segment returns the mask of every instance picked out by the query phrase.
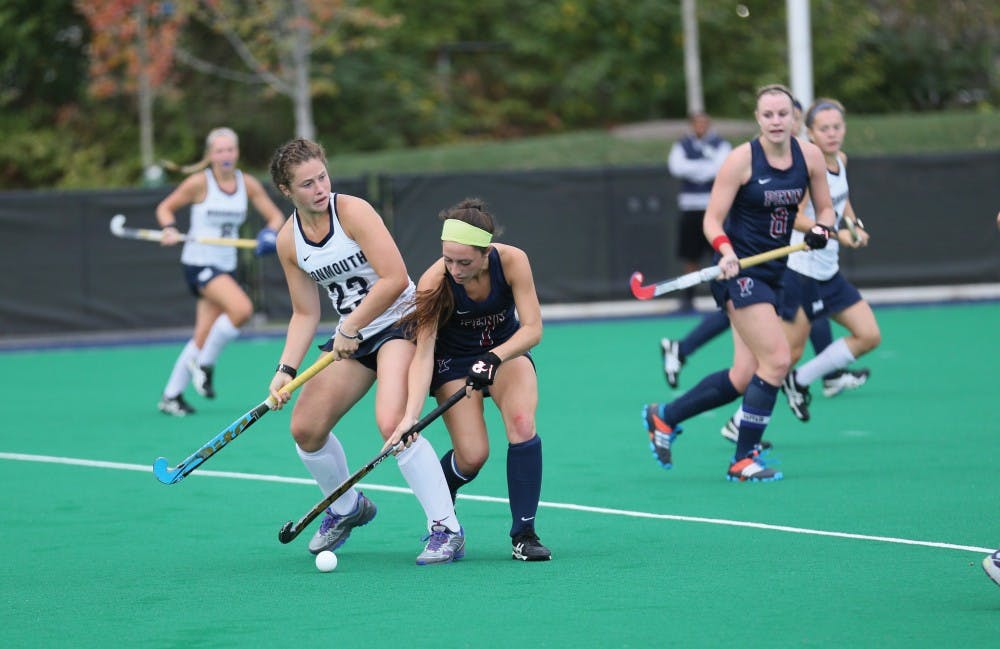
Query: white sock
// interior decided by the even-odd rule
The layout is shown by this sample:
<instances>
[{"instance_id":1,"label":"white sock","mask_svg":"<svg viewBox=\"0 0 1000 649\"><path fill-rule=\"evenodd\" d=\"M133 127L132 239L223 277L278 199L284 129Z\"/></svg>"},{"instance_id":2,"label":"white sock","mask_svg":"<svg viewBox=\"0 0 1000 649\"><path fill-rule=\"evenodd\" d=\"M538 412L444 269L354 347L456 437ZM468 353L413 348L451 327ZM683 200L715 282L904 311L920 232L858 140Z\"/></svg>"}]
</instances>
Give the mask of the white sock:
<instances>
[{"instance_id":1,"label":"white sock","mask_svg":"<svg viewBox=\"0 0 1000 649\"><path fill-rule=\"evenodd\" d=\"M331 433L323 447L314 452L306 452L296 445L296 449L302 461L319 486L324 496L328 496L350 476L345 453L342 446L336 436ZM342 496L332 503L330 508L339 515L346 515L352 513L357 505L358 493L356 489L352 488Z\"/></svg>"},{"instance_id":2,"label":"white sock","mask_svg":"<svg viewBox=\"0 0 1000 649\"><path fill-rule=\"evenodd\" d=\"M819 354L806 363L796 369L796 380L801 385L806 386L821 376L838 369L845 368L856 360L847 345L845 338L840 338L833 342Z\"/></svg>"},{"instance_id":3,"label":"white sock","mask_svg":"<svg viewBox=\"0 0 1000 649\"><path fill-rule=\"evenodd\" d=\"M397 462L403 476L423 508L428 520L428 532L433 524L442 524L454 533L461 529L441 465L430 442L421 436L419 439L397 456Z\"/></svg>"},{"instance_id":4,"label":"white sock","mask_svg":"<svg viewBox=\"0 0 1000 649\"><path fill-rule=\"evenodd\" d=\"M166 398L175 398L182 393L191 378L189 367L190 360L196 358L199 351L192 338L187 343L178 356L163 393Z\"/></svg>"},{"instance_id":5,"label":"white sock","mask_svg":"<svg viewBox=\"0 0 1000 649\"><path fill-rule=\"evenodd\" d=\"M224 346L239 336L240 330L234 325L226 314L222 314L215 321L198 356L197 360L198 366L214 366Z\"/></svg>"}]
</instances>

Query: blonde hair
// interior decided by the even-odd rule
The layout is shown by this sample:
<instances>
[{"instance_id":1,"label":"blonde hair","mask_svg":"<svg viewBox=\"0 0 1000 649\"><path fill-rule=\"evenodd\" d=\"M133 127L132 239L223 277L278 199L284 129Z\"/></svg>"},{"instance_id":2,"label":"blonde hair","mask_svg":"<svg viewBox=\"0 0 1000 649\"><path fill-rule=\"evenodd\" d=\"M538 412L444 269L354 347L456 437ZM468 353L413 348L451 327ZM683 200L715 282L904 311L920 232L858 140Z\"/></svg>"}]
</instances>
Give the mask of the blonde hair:
<instances>
[{"instance_id":1,"label":"blonde hair","mask_svg":"<svg viewBox=\"0 0 1000 649\"><path fill-rule=\"evenodd\" d=\"M238 146L239 142L238 136L234 130L228 127L218 127L211 130L206 137L205 142L203 158L199 161L195 163L182 166L168 160L161 160L161 165L169 171L189 174L197 172L207 168L210 164L209 152L212 144L218 137L229 137L233 139L234 143Z\"/></svg>"}]
</instances>

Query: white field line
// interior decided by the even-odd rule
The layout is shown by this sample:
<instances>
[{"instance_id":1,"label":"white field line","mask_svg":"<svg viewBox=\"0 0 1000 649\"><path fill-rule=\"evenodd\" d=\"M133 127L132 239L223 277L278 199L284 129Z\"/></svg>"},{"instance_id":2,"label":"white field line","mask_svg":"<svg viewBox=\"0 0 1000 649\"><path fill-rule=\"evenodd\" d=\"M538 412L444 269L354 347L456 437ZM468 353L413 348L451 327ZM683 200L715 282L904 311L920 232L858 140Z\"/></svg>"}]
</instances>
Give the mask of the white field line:
<instances>
[{"instance_id":1,"label":"white field line","mask_svg":"<svg viewBox=\"0 0 1000 649\"><path fill-rule=\"evenodd\" d=\"M541 501L539 507L568 510L607 515L660 520L665 520L757 529L798 534L927 547L974 552L980 554L993 552L996 548L991 548L948 543L803 528L754 522L625 510L564 503ZM0 460L35 462L152 473L152 466L53 456L0 452ZM315 485L314 481L310 479L271 475L205 470L197 470L197 476L309 485ZM462 500L508 504L507 498L460 494ZM408 488L364 483L365 488L370 490L400 493L413 493Z\"/></svg>"}]
</instances>

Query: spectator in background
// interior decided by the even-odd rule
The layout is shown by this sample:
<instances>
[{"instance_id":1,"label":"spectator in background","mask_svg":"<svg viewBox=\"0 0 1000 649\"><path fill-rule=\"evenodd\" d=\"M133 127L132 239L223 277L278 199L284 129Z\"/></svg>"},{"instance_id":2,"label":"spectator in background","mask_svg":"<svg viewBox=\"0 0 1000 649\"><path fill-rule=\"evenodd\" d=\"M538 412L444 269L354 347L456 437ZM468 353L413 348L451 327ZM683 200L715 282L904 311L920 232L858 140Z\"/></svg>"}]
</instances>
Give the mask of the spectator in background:
<instances>
[{"instance_id":1,"label":"spectator in background","mask_svg":"<svg viewBox=\"0 0 1000 649\"><path fill-rule=\"evenodd\" d=\"M697 271L699 262L704 258L710 257L713 251L703 235L702 224L715 176L731 149L731 144L711 129L710 116L702 111L690 115L691 131L673 145L668 158L668 171L681 182L678 200L680 215L677 244L677 253L683 264L685 273ZM682 310L692 310L695 287L690 287L682 298Z\"/></svg>"}]
</instances>

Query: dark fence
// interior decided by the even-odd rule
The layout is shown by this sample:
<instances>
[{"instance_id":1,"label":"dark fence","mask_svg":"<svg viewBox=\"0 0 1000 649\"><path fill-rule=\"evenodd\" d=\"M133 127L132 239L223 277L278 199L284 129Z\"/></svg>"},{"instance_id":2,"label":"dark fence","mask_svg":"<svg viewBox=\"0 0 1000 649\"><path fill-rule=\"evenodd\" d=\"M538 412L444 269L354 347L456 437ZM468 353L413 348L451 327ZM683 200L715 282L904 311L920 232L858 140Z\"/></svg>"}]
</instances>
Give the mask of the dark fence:
<instances>
[{"instance_id":1,"label":"dark fence","mask_svg":"<svg viewBox=\"0 0 1000 649\"><path fill-rule=\"evenodd\" d=\"M521 172L386 176L337 180L335 190L368 198L384 216L415 279L440 253L438 212L467 196L485 198L503 229L499 240L524 248L530 256L541 302L556 303L629 299L628 276L640 269L653 281L682 273L676 258L676 182L659 166ZM151 243L114 239L107 224L115 213L125 214L131 227L153 227L153 211L168 189L119 191L0 193L0 336L185 326L193 322L193 301L182 279L178 248L165 249ZM977 154L852 158L850 167L852 202L872 234L871 248L841 254L845 274L861 287L1000 282L1000 258L995 220L1000 203L1000 152ZM245 251L239 273L261 313L278 322L287 318L291 308L280 267L274 257L257 259ZM255 224L244 235L254 236Z\"/></svg>"}]
</instances>

